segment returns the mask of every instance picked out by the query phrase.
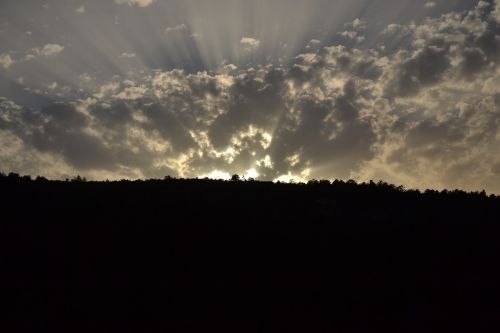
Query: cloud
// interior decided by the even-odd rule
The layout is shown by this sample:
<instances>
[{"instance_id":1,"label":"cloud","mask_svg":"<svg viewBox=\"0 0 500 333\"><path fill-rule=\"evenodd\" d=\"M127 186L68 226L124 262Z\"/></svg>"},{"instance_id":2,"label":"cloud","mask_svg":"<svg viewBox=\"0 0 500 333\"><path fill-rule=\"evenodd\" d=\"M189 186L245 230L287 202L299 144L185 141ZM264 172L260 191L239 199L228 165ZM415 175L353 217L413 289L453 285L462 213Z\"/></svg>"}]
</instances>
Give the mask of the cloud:
<instances>
[{"instance_id":1,"label":"cloud","mask_svg":"<svg viewBox=\"0 0 500 333\"><path fill-rule=\"evenodd\" d=\"M363 34L367 26L366 22L358 18L344 25L347 30L337 33L340 38L338 42L344 45L355 44L364 42L366 38Z\"/></svg>"},{"instance_id":2,"label":"cloud","mask_svg":"<svg viewBox=\"0 0 500 333\"><path fill-rule=\"evenodd\" d=\"M436 7L436 3L431 1L427 2L426 2L424 7L427 9L431 9L435 7Z\"/></svg>"},{"instance_id":3,"label":"cloud","mask_svg":"<svg viewBox=\"0 0 500 333\"><path fill-rule=\"evenodd\" d=\"M61 45L57 44L46 44L40 49L41 48L36 48L32 49L32 53L27 55L26 59L31 59L36 57L39 56L48 57L52 57L56 56L62 52L64 51L65 47Z\"/></svg>"},{"instance_id":4,"label":"cloud","mask_svg":"<svg viewBox=\"0 0 500 333\"><path fill-rule=\"evenodd\" d=\"M120 55L120 58L129 59L135 58L137 56L136 53L130 52L125 52Z\"/></svg>"},{"instance_id":5,"label":"cloud","mask_svg":"<svg viewBox=\"0 0 500 333\"><path fill-rule=\"evenodd\" d=\"M7 69L14 64L14 61L9 54L0 54L0 66L4 68L5 69Z\"/></svg>"},{"instance_id":6,"label":"cloud","mask_svg":"<svg viewBox=\"0 0 500 333\"><path fill-rule=\"evenodd\" d=\"M180 24L175 26L169 27L168 26L165 30L166 35L167 34L172 32L179 31L187 30L187 26L184 24Z\"/></svg>"},{"instance_id":7,"label":"cloud","mask_svg":"<svg viewBox=\"0 0 500 333\"><path fill-rule=\"evenodd\" d=\"M346 28L347 27L355 31L361 31L366 29L366 23L364 20L357 18L350 23L346 24Z\"/></svg>"},{"instance_id":8,"label":"cloud","mask_svg":"<svg viewBox=\"0 0 500 333\"><path fill-rule=\"evenodd\" d=\"M85 5L82 4L82 5L78 7L75 11L79 14L84 14L86 11Z\"/></svg>"},{"instance_id":9,"label":"cloud","mask_svg":"<svg viewBox=\"0 0 500 333\"><path fill-rule=\"evenodd\" d=\"M124 4L130 6L142 7L146 7L149 6L155 2L157 1L155 0L115 0L115 3L120 4Z\"/></svg>"},{"instance_id":10,"label":"cloud","mask_svg":"<svg viewBox=\"0 0 500 333\"><path fill-rule=\"evenodd\" d=\"M64 46L63 46L56 44L46 44L41 50L37 51L38 53L39 54L46 57L55 56L62 52L64 50Z\"/></svg>"},{"instance_id":11,"label":"cloud","mask_svg":"<svg viewBox=\"0 0 500 333\"><path fill-rule=\"evenodd\" d=\"M2 122L8 121L11 133L16 135L20 139L27 145L27 149L35 149L41 154L49 153L56 156L63 155L67 163L79 169L85 169L92 165L101 168L105 168L110 166L110 158L100 140L90 134L85 133L82 129L87 124L87 120L73 105L55 104L35 113L20 108L8 101L3 101L2 110ZM8 120L6 118L7 115L17 109L18 115L11 114ZM27 131L23 126L36 126L37 128L31 128Z\"/></svg>"},{"instance_id":12,"label":"cloud","mask_svg":"<svg viewBox=\"0 0 500 333\"><path fill-rule=\"evenodd\" d=\"M249 52L258 49L261 43L258 39L253 38L249 37L244 37L240 40L240 44L244 50L249 51Z\"/></svg>"},{"instance_id":13,"label":"cloud","mask_svg":"<svg viewBox=\"0 0 500 333\"><path fill-rule=\"evenodd\" d=\"M3 126L17 135L28 149L34 149L44 154L52 154L63 160L69 168L92 173L125 170L144 177L159 176L165 172L179 176L195 176L211 174L215 170L227 173L237 172L272 180L288 173L316 176L326 175L327 169L316 172L308 170L315 164L335 165L339 176L349 176L349 168L372 155L370 148L375 138L370 124L360 118L358 97L362 90L362 84L347 80L338 87L326 88L325 81L338 74L336 68L326 68L311 75L318 76L307 81L295 77L292 70L267 65L258 68L238 69L232 67L231 72L223 74L209 74L204 72L189 74L178 70L155 73L138 82L111 82L95 89L94 99L70 103L57 103L40 110L15 108L6 101L2 112ZM352 71L358 70L357 63L364 58L360 55L352 60ZM312 68L316 66L313 61L304 59L299 62ZM323 89L331 96L323 97L317 92ZM334 57L333 52L324 55L323 61ZM324 154L328 149L335 157Z\"/></svg>"},{"instance_id":14,"label":"cloud","mask_svg":"<svg viewBox=\"0 0 500 333\"><path fill-rule=\"evenodd\" d=\"M500 163L500 47L497 8L481 2L471 10L423 19L420 23L392 24L382 27L377 35L379 43L370 47L352 42L349 37L357 38L369 32L365 22L356 20L348 24L342 45L322 47L326 42L311 41L312 48L287 62L252 64L247 66L223 65L218 71L145 70L99 80L93 76L82 76L80 82L86 90L39 108L24 107L4 98L0 100L0 138L11 145L0 151L0 167L14 170L62 176L66 173L83 174L90 178L161 177L167 175L189 177L206 176L226 178L235 173L268 180L305 180L315 178L353 178L359 180L381 179L411 187L460 187L471 190L484 189L500 193L499 167ZM252 50L263 46L258 39L246 37L240 40L240 48ZM184 25L172 26L171 31L186 29Z\"/></svg>"},{"instance_id":15,"label":"cloud","mask_svg":"<svg viewBox=\"0 0 500 333\"><path fill-rule=\"evenodd\" d=\"M364 41L365 41L365 37L360 35L359 32L355 31L342 31L344 32L339 33L339 35L347 39L355 42L356 43L360 43Z\"/></svg>"},{"instance_id":16,"label":"cloud","mask_svg":"<svg viewBox=\"0 0 500 333\"><path fill-rule=\"evenodd\" d=\"M495 9L492 15L496 21L496 22L500 22L500 0L495 0L494 3Z\"/></svg>"},{"instance_id":17,"label":"cloud","mask_svg":"<svg viewBox=\"0 0 500 333\"><path fill-rule=\"evenodd\" d=\"M411 31L407 26L399 24L396 24L392 23L383 29L382 34L390 35L394 35L407 36Z\"/></svg>"},{"instance_id":18,"label":"cloud","mask_svg":"<svg viewBox=\"0 0 500 333\"><path fill-rule=\"evenodd\" d=\"M440 81L445 72L451 65L446 50L431 46L426 46L411 54L404 52L398 53L393 62L395 64L391 71L387 71L387 82L385 87L387 96L391 97L408 96L413 95L418 93L422 87L433 85Z\"/></svg>"},{"instance_id":19,"label":"cloud","mask_svg":"<svg viewBox=\"0 0 500 333\"><path fill-rule=\"evenodd\" d=\"M194 32L196 33L192 33L190 36L193 40L197 41L201 41L202 39L202 35L198 33Z\"/></svg>"}]
</instances>

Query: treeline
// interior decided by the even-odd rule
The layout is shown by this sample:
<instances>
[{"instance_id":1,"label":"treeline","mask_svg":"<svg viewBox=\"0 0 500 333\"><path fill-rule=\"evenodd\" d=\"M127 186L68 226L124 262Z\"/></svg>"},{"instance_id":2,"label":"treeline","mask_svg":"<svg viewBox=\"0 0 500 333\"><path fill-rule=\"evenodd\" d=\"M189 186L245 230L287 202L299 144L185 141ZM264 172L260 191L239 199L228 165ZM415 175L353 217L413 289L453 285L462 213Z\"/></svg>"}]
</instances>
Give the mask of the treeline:
<instances>
[{"instance_id":1,"label":"treeline","mask_svg":"<svg viewBox=\"0 0 500 333\"><path fill-rule=\"evenodd\" d=\"M345 181L337 179L333 181L312 179L305 183L292 181L288 183L279 181L275 182L263 181L256 180L253 178L244 178L236 174L232 176L230 180L204 178L186 179L166 176L162 179L130 180L126 179L110 181L88 181L86 177L78 175L72 178L67 178L64 180L50 180L43 176L20 175L12 172L8 174L0 172L0 182L7 184L24 184L32 182L43 183L55 183L59 184L64 183L112 183L116 184L137 183L155 184L168 183L209 183L213 185L231 182L229 183L241 182L246 183L275 184L279 186L283 186L306 187L318 189L329 187L330 188L336 188L340 190L359 191L374 190L384 192L403 193L407 193L415 195L446 196L450 196L463 198L467 197L472 198L484 198L488 197L493 200L500 198L500 196L493 194L488 195L485 190L479 191L466 191L458 189L451 190L447 189L442 190L428 189L423 191L416 189L407 189L402 185L395 185L380 180L376 182L372 180L369 182L357 182L354 180Z\"/></svg>"},{"instance_id":2,"label":"treeline","mask_svg":"<svg viewBox=\"0 0 500 333\"><path fill-rule=\"evenodd\" d=\"M306 184L262 182L234 177L228 181L204 179L174 179L94 182L78 176L63 182L12 174L0 176L0 235L1 263L0 285L13 299L3 297L9 307L5 317L15 322L9 332L63 331L68 332L195 332L211 330L222 332L493 332L500 322L500 240L500 198L483 192L410 190L383 182L357 183L353 181L311 181Z\"/></svg>"}]
</instances>

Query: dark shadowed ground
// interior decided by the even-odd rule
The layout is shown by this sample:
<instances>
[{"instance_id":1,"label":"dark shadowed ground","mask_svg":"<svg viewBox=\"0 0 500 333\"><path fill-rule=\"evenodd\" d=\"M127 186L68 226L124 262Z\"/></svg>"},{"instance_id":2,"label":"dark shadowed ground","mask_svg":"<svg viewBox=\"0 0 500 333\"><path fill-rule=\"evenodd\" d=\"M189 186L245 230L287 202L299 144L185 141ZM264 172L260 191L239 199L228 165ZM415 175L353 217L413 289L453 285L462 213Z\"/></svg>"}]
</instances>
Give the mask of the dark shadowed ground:
<instances>
[{"instance_id":1,"label":"dark shadowed ground","mask_svg":"<svg viewBox=\"0 0 500 333\"><path fill-rule=\"evenodd\" d=\"M212 331L231 332L495 332L500 323L500 242L500 198L480 193L407 191L384 183L358 184L351 182L311 182L307 185L256 182L166 179L162 181L85 182L81 180L57 182L11 176L0 176L1 221L1 291L7 301L6 318L16 325L7 332L198 332Z\"/></svg>"}]
</instances>

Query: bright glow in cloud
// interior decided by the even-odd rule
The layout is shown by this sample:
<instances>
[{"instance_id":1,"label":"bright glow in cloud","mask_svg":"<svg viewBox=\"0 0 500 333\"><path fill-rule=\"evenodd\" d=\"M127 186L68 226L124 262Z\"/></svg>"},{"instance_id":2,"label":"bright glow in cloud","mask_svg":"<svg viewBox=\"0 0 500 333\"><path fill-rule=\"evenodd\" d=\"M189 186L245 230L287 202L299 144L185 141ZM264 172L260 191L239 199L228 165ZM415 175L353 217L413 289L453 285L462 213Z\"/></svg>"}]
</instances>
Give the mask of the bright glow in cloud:
<instances>
[{"instance_id":1,"label":"bright glow in cloud","mask_svg":"<svg viewBox=\"0 0 500 333\"><path fill-rule=\"evenodd\" d=\"M295 175L291 173L288 173L290 174L282 175L272 181L276 182L293 183L306 183L307 181L308 180L299 175Z\"/></svg>"},{"instance_id":2,"label":"bright glow in cloud","mask_svg":"<svg viewBox=\"0 0 500 333\"><path fill-rule=\"evenodd\" d=\"M229 180L231 179L231 175L229 173L217 170L215 170L206 175L201 176L201 178L207 178L217 180Z\"/></svg>"},{"instance_id":3,"label":"bright glow in cloud","mask_svg":"<svg viewBox=\"0 0 500 333\"><path fill-rule=\"evenodd\" d=\"M259 177L259 173L254 169L253 168L246 171L243 177L246 179L257 179Z\"/></svg>"}]
</instances>

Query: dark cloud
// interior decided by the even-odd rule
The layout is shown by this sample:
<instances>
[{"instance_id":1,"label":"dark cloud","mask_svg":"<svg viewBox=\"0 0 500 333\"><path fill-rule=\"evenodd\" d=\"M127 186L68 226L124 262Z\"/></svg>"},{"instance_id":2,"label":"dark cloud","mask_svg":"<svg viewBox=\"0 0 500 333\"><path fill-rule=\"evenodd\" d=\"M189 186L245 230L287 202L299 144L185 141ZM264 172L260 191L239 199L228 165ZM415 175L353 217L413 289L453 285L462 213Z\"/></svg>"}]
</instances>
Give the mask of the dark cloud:
<instances>
[{"instance_id":1,"label":"dark cloud","mask_svg":"<svg viewBox=\"0 0 500 333\"><path fill-rule=\"evenodd\" d=\"M461 71L464 76L469 79L472 79L474 75L482 70L487 67L488 63L487 58L482 50L478 48L469 48L464 50L463 55L463 59L461 63Z\"/></svg>"},{"instance_id":2,"label":"dark cloud","mask_svg":"<svg viewBox=\"0 0 500 333\"><path fill-rule=\"evenodd\" d=\"M194 141L189 132L190 127L186 127L190 124L184 124L182 113L178 115L168 108L168 105L154 104L148 104L143 106L142 107L142 112L148 120L147 122L142 125L143 129L149 132L153 131L157 131L162 138L172 146L172 150L179 152L181 152L194 147Z\"/></svg>"},{"instance_id":3,"label":"dark cloud","mask_svg":"<svg viewBox=\"0 0 500 333\"><path fill-rule=\"evenodd\" d=\"M404 53L400 54L401 60L390 74L386 88L386 95L389 97L404 97L414 95L419 93L421 88L430 85L438 83L441 79L446 70L450 67L450 61L447 55L447 50L430 47L426 47L416 52L412 56L408 56Z\"/></svg>"},{"instance_id":4,"label":"dark cloud","mask_svg":"<svg viewBox=\"0 0 500 333\"><path fill-rule=\"evenodd\" d=\"M285 75L280 69L272 68L264 68L257 71L253 70L242 73L234 78L234 83L228 91L230 98L228 101L227 109L215 120L210 128L209 133L211 140L215 147L219 148L227 145L231 137L234 133L242 130L251 125L268 130L275 125L279 118L285 111L286 105L283 97L286 93L285 88Z\"/></svg>"}]
</instances>

